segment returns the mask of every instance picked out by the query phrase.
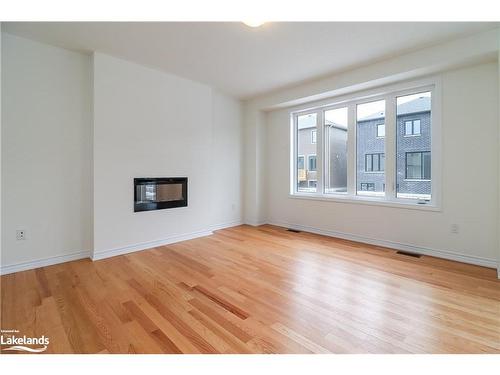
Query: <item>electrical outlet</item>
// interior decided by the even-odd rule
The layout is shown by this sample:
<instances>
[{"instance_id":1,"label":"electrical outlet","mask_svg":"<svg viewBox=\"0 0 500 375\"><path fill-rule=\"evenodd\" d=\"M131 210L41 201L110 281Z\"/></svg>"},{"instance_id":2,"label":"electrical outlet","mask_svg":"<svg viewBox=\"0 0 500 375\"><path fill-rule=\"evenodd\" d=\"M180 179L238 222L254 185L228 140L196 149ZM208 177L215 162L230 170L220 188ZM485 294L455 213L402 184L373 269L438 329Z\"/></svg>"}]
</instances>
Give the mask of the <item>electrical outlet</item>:
<instances>
[{"instance_id":1,"label":"electrical outlet","mask_svg":"<svg viewBox=\"0 0 500 375\"><path fill-rule=\"evenodd\" d=\"M24 230L17 230L16 233L16 239L19 240L25 240L26 238L26 231Z\"/></svg>"},{"instance_id":2,"label":"electrical outlet","mask_svg":"<svg viewBox=\"0 0 500 375\"><path fill-rule=\"evenodd\" d=\"M458 234L459 232L459 228L458 224L452 224L451 227L451 233L454 234Z\"/></svg>"}]
</instances>

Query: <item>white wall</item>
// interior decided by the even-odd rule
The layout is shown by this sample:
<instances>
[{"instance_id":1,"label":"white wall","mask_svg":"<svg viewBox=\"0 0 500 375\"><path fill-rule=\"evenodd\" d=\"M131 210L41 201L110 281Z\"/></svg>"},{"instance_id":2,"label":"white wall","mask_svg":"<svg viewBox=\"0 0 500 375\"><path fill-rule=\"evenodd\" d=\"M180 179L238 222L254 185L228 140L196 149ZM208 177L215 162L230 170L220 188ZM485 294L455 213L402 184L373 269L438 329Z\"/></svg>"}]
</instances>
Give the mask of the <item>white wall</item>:
<instances>
[{"instance_id":1,"label":"white wall","mask_svg":"<svg viewBox=\"0 0 500 375\"><path fill-rule=\"evenodd\" d=\"M39 261L60 255L67 258L85 256L91 248L90 234L91 230L90 204L91 194L90 163L91 146L90 131L90 60L89 56L49 46L7 34L2 32L2 252L1 256L2 268L25 262ZM16 232L19 228L26 230L27 240L16 242Z\"/></svg>"},{"instance_id":2,"label":"white wall","mask_svg":"<svg viewBox=\"0 0 500 375\"><path fill-rule=\"evenodd\" d=\"M210 233L213 229L240 224L242 187L241 177L242 149L241 103L204 85L101 54L89 56L2 33L2 245L2 274L89 256L98 258ZM133 213L133 178L141 176L187 176L189 180L189 207L138 213ZM26 241L15 241L16 229L26 229Z\"/></svg>"},{"instance_id":3,"label":"white wall","mask_svg":"<svg viewBox=\"0 0 500 375\"><path fill-rule=\"evenodd\" d=\"M213 121L213 140L212 145L213 157L210 169L212 188L211 207L212 217L211 222L214 229L221 226L233 225L242 221L243 155L242 113L240 101L213 90L212 95Z\"/></svg>"},{"instance_id":4,"label":"white wall","mask_svg":"<svg viewBox=\"0 0 500 375\"><path fill-rule=\"evenodd\" d=\"M213 94L211 87L98 53L94 57L94 257L99 258L104 253L112 254L143 248L191 236L206 234L212 227L241 220L239 197L241 193L239 160L241 149L239 102L226 98L220 94ZM188 207L137 213L133 213L133 178L149 176L187 176L189 180L188 187Z\"/></svg>"},{"instance_id":5,"label":"white wall","mask_svg":"<svg viewBox=\"0 0 500 375\"><path fill-rule=\"evenodd\" d=\"M337 235L353 236L363 241L380 240L390 245L408 245L441 252L435 255L457 254L464 255L463 260L495 266L498 244L498 131L498 72L496 62L457 70L448 71L442 74L442 181L442 212L435 212L345 203L304 200L289 198L290 121L288 108L267 113L267 142L268 170L267 177L268 207L267 218L271 223L317 229ZM451 234L450 226L455 223L460 227L460 234Z\"/></svg>"}]
</instances>

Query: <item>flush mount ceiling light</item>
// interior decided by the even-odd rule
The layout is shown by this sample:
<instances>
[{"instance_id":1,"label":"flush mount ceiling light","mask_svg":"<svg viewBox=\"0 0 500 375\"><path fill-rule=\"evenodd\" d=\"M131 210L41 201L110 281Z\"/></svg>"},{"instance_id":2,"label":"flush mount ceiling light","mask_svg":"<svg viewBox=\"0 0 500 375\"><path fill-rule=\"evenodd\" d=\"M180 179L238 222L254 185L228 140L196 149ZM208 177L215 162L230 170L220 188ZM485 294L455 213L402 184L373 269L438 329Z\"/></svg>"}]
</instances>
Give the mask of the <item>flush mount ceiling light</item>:
<instances>
[{"instance_id":1,"label":"flush mount ceiling light","mask_svg":"<svg viewBox=\"0 0 500 375\"><path fill-rule=\"evenodd\" d=\"M249 21L243 21L244 24L250 27L255 28L260 26L264 24L266 22L261 21L253 20Z\"/></svg>"}]
</instances>

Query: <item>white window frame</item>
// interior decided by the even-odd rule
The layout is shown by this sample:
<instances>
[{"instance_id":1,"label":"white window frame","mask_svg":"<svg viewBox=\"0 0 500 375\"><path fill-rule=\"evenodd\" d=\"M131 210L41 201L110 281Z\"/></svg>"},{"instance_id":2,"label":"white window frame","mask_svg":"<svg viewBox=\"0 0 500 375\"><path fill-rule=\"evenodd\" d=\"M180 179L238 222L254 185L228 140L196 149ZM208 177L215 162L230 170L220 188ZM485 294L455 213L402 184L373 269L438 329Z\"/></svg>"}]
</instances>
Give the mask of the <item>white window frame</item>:
<instances>
[{"instance_id":1,"label":"white window frame","mask_svg":"<svg viewBox=\"0 0 500 375\"><path fill-rule=\"evenodd\" d=\"M326 101L315 105L310 105L305 109L299 107L290 109L290 138L292 147L290 147L290 198L319 200L346 203L355 203L413 209L437 211L441 210L441 99L441 86L439 77L431 77L421 80L403 83L399 83L365 91L343 95L329 100L330 104ZM396 97L431 91L431 168L432 172L431 181L431 200L424 202L420 200L400 198L396 198L396 143L397 137L396 110ZM385 119L385 196L372 196L356 195L356 105L384 99L386 104ZM324 151L324 112L329 110L348 107L347 181L347 193L325 193L323 180L325 174ZM317 113L317 172L317 192L303 192L297 191L296 164L297 133L297 117L302 115Z\"/></svg>"}]
</instances>

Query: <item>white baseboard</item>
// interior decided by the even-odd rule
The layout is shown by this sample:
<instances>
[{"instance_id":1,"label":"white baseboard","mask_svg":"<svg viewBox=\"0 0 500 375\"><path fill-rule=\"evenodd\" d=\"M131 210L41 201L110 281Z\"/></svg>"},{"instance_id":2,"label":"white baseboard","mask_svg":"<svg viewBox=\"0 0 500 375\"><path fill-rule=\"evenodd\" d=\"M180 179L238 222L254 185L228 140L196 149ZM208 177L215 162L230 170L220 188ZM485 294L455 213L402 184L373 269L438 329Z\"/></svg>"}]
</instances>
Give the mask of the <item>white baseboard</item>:
<instances>
[{"instance_id":1,"label":"white baseboard","mask_svg":"<svg viewBox=\"0 0 500 375\"><path fill-rule=\"evenodd\" d=\"M429 248L407 244L392 241L376 239L366 237L357 235L334 231L330 230L320 229L308 226L278 221L270 221L269 224L317 234L349 240L379 246L431 256L487 267L492 268L496 268L500 279L500 270L496 260L492 259L474 256L443 250Z\"/></svg>"},{"instance_id":2,"label":"white baseboard","mask_svg":"<svg viewBox=\"0 0 500 375\"><path fill-rule=\"evenodd\" d=\"M240 220L236 221L227 222L213 225L210 226L210 230L213 231L219 230L232 227L238 226L243 224L244 223Z\"/></svg>"},{"instance_id":3,"label":"white baseboard","mask_svg":"<svg viewBox=\"0 0 500 375\"><path fill-rule=\"evenodd\" d=\"M244 223L245 224L253 226L259 226L264 225L268 223L267 221L260 221L249 219L247 220L245 220Z\"/></svg>"},{"instance_id":4,"label":"white baseboard","mask_svg":"<svg viewBox=\"0 0 500 375\"><path fill-rule=\"evenodd\" d=\"M91 259L94 261L107 258L139 251L170 244L206 236L213 234L212 230L203 230L205 231L200 231L177 235L173 235L163 239L145 242L112 249L104 250L99 251L92 254Z\"/></svg>"},{"instance_id":5,"label":"white baseboard","mask_svg":"<svg viewBox=\"0 0 500 375\"><path fill-rule=\"evenodd\" d=\"M4 275L17 272L29 270L72 261L90 257L90 251L81 251L77 252L63 255L54 256L38 260L19 263L15 264L7 265L2 265L0 269L0 274Z\"/></svg>"}]
</instances>

